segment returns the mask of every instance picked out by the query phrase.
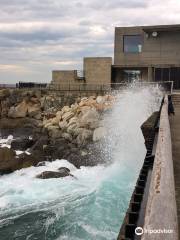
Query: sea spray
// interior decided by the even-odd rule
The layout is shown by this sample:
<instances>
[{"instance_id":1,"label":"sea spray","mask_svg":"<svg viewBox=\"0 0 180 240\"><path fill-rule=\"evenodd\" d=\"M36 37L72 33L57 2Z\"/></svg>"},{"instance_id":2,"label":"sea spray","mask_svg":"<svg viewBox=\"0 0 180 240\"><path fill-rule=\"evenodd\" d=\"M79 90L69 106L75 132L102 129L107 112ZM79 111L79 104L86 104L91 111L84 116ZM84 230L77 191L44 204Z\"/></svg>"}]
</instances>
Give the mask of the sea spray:
<instances>
[{"instance_id":1,"label":"sea spray","mask_svg":"<svg viewBox=\"0 0 180 240\"><path fill-rule=\"evenodd\" d=\"M144 141L140 128L141 125L153 111L157 110L160 104L161 92L156 88L143 88L137 89L136 86L121 92L116 95L117 100L112 110L108 114L104 116L104 126L108 129L108 133L103 144L102 154L108 164L94 167L81 167L81 169L77 169L65 160L57 160L53 162L47 162L45 166L22 169L11 174L0 177L0 234L1 240L18 239L18 240L45 239L51 240L58 239L77 240L75 239L90 240L105 240L116 239L133 189L146 152ZM35 176L43 171L50 170L56 170L62 166L68 167L77 180L70 177L62 179L36 179ZM2 144L7 144L4 140Z\"/></svg>"}]
</instances>

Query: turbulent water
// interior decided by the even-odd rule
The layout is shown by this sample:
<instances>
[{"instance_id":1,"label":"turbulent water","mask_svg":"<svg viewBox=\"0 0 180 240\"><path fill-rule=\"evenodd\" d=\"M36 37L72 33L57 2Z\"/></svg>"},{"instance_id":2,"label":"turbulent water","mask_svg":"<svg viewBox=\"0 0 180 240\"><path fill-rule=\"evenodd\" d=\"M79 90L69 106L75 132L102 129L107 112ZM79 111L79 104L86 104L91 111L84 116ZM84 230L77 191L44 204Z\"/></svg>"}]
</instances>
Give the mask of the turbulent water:
<instances>
[{"instance_id":1,"label":"turbulent water","mask_svg":"<svg viewBox=\"0 0 180 240\"><path fill-rule=\"evenodd\" d=\"M32 167L20 170L8 175L0 176L0 239L3 240L59 240L109 240L116 239L136 181L140 169L146 152L144 145L144 140L140 128L141 125L153 111L157 110L159 106L161 93L158 89L152 88L145 88L138 90L133 87L130 89L122 92L117 95L117 101L112 111L105 118L104 123L108 129L108 135L105 140L105 147L101 149L108 164L106 166L84 167L77 169L65 160L58 160L41 167ZM77 179L69 177L62 179L46 179L48 180L36 179L34 176L45 170L56 170L62 166L69 167L72 173Z\"/></svg>"}]
</instances>

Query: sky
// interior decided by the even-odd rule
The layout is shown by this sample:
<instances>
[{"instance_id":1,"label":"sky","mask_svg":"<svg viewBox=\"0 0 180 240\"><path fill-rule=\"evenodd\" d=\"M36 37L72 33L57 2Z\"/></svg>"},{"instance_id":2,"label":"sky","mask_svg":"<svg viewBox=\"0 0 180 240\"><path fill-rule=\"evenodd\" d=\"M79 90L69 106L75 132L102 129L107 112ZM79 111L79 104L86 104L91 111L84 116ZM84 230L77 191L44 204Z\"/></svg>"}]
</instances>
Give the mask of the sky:
<instances>
[{"instance_id":1,"label":"sky","mask_svg":"<svg viewBox=\"0 0 180 240\"><path fill-rule=\"evenodd\" d=\"M81 70L83 63L83 57L100 56L113 56L114 38L114 27L119 26L148 25L173 24L180 24L180 0L66 0L0 0L0 83L14 83L22 81L50 82L52 77L52 70L75 69Z\"/></svg>"}]
</instances>

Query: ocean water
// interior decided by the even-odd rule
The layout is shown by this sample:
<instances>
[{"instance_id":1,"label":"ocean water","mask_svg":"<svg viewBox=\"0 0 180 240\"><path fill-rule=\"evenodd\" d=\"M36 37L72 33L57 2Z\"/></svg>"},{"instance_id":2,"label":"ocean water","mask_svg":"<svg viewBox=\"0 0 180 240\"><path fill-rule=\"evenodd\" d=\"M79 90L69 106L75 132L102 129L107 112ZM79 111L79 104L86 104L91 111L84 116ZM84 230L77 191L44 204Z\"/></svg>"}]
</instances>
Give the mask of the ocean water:
<instances>
[{"instance_id":1,"label":"ocean water","mask_svg":"<svg viewBox=\"0 0 180 240\"><path fill-rule=\"evenodd\" d=\"M101 151L107 163L105 166L100 165L93 167L83 167L77 169L65 160L57 160L53 162L47 162L46 166L36 167L31 167L17 171L11 174L0 177L0 240L103 240L111 240L116 239L126 211L133 190L146 153L144 141L140 128L141 124L159 107L162 94L158 88L143 88L139 89L133 87L128 90L117 94L117 101L111 112L104 116L104 125L109 129ZM45 170L56 170L61 166L70 168L71 172L77 179L69 177L62 179L36 179L35 176ZM1 139L1 145L5 146L13 138L10 136L8 140Z\"/></svg>"}]
</instances>

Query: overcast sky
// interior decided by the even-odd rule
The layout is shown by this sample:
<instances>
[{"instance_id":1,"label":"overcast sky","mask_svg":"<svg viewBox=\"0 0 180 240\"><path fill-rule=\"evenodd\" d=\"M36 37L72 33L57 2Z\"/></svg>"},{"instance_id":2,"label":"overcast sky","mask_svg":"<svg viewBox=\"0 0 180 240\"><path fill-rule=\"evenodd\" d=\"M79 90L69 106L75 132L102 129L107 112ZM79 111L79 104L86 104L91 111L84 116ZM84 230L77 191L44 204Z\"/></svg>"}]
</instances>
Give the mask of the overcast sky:
<instances>
[{"instance_id":1,"label":"overcast sky","mask_svg":"<svg viewBox=\"0 0 180 240\"><path fill-rule=\"evenodd\" d=\"M180 24L180 0L65 0L0 0L0 83L11 83L19 81L30 81L49 82L51 79L51 71L63 69L81 69L82 65L83 57L94 56L113 56L114 26L120 26L170 24Z\"/></svg>"}]
</instances>

